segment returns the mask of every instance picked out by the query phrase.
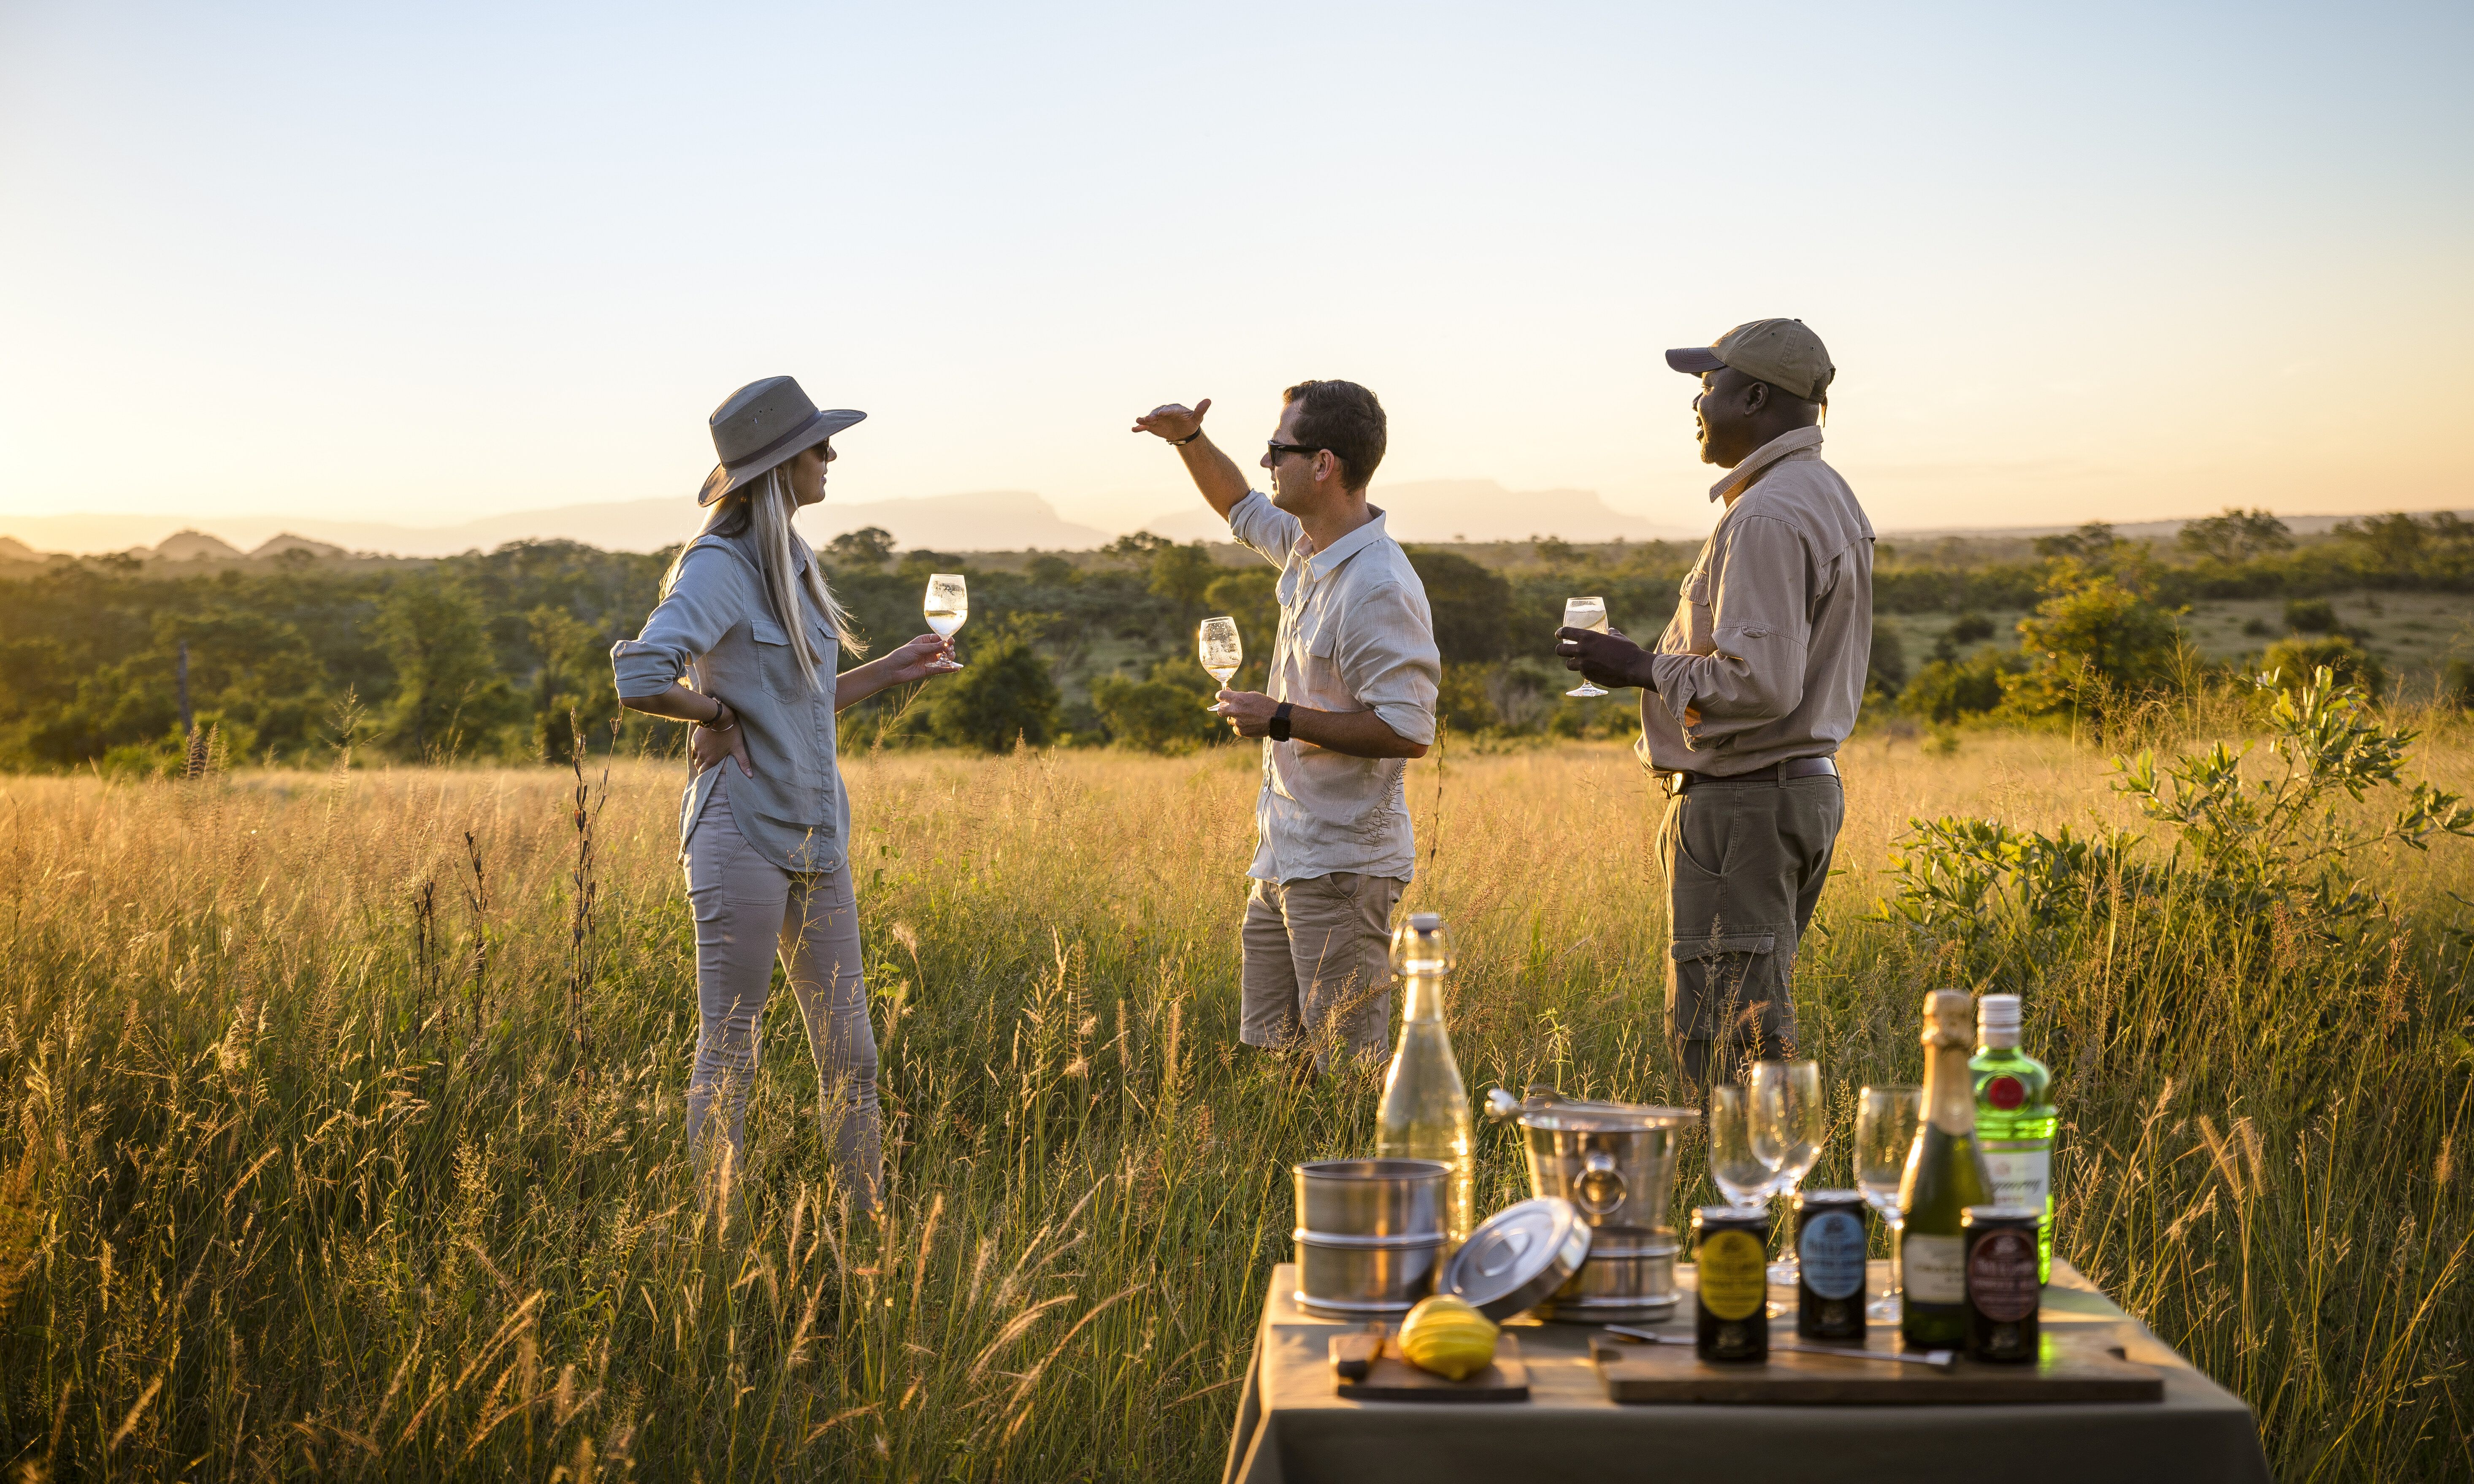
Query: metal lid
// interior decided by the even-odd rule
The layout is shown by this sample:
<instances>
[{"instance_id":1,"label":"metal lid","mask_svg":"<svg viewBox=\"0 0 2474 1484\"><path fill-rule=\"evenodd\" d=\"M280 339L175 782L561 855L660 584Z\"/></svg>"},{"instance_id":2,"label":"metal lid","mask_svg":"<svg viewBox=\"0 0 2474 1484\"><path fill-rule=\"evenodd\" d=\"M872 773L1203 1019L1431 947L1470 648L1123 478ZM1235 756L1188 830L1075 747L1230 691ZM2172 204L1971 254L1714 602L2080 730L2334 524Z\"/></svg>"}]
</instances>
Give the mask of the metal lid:
<instances>
[{"instance_id":1,"label":"metal lid","mask_svg":"<svg viewBox=\"0 0 2474 1484\"><path fill-rule=\"evenodd\" d=\"M1560 1198L1542 1197L1523 1201L1495 1213L1475 1229L1447 1262L1437 1291L1465 1300L1492 1321L1508 1319L1547 1299L1579 1270L1589 1254L1591 1231L1575 1204Z\"/></svg>"},{"instance_id":2,"label":"metal lid","mask_svg":"<svg viewBox=\"0 0 2474 1484\"><path fill-rule=\"evenodd\" d=\"M1795 1203L1797 1209L1827 1207L1854 1207L1867 1204L1865 1195L1859 1190L1840 1188L1805 1188L1797 1191Z\"/></svg>"},{"instance_id":3,"label":"metal lid","mask_svg":"<svg viewBox=\"0 0 2474 1484\"><path fill-rule=\"evenodd\" d=\"M1509 1092L1499 1089L1490 1090L1487 1100L1489 1116L1497 1122L1516 1120L1523 1127L1577 1132L1621 1132L1679 1127L1699 1122L1699 1111L1673 1107L1568 1099L1552 1089L1533 1085L1524 1100L1515 1101Z\"/></svg>"},{"instance_id":4,"label":"metal lid","mask_svg":"<svg viewBox=\"0 0 2474 1484\"><path fill-rule=\"evenodd\" d=\"M2043 1214L2042 1208L2029 1206L1986 1204L1970 1206L1962 1209L1961 1215L1962 1225L1995 1222L2009 1222L2040 1220Z\"/></svg>"},{"instance_id":5,"label":"metal lid","mask_svg":"<svg viewBox=\"0 0 2474 1484\"><path fill-rule=\"evenodd\" d=\"M1709 1227L1737 1227L1757 1225L1765 1232L1770 1218L1765 1206L1746 1207L1712 1205L1695 1209L1692 1215L1692 1223L1696 1230Z\"/></svg>"}]
</instances>

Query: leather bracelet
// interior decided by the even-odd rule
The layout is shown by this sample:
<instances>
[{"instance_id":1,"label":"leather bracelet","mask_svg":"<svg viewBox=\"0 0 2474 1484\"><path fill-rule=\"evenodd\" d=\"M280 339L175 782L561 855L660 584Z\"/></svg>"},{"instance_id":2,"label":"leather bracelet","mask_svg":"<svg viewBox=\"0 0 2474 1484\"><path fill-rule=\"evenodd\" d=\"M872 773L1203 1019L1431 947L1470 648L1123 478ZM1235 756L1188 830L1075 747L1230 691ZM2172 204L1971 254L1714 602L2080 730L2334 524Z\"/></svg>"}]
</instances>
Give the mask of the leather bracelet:
<instances>
[{"instance_id":1,"label":"leather bracelet","mask_svg":"<svg viewBox=\"0 0 2474 1484\"><path fill-rule=\"evenodd\" d=\"M736 730L739 723L735 711L720 698L715 697L717 708L716 715L711 720L695 723L698 727L720 733ZM717 725L725 714L732 718L730 726L726 727Z\"/></svg>"},{"instance_id":2,"label":"leather bracelet","mask_svg":"<svg viewBox=\"0 0 2474 1484\"><path fill-rule=\"evenodd\" d=\"M1171 446L1182 447L1201 435L1202 430L1199 425L1196 430L1184 438L1167 441Z\"/></svg>"},{"instance_id":3,"label":"leather bracelet","mask_svg":"<svg viewBox=\"0 0 2474 1484\"><path fill-rule=\"evenodd\" d=\"M1277 706L1273 716L1268 725L1268 734L1273 740L1282 742L1292 740L1291 719L1293 704L1284 702Z\"/></svg>"}]
</instances>

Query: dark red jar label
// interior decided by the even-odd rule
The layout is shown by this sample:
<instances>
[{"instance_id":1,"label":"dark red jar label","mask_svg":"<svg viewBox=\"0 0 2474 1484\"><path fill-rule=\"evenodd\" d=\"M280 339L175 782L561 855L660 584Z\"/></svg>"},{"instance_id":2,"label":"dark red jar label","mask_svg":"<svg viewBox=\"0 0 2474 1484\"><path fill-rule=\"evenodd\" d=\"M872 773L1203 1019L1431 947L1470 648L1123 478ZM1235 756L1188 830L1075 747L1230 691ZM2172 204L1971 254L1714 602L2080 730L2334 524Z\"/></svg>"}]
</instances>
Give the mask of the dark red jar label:
<instances>
[{"instance_id":1,"label":"dark red jar label","mask_svg":"<svg viewBox=\"0 0 2474 1484\"><path fill-rule=\"evenodd\" d=\"M2001 1229L1978 1236L1968 1258L1967 1290L1970 1303L1988 1319L2004 1323L2024 1321L2036 1313L2041 1300L2036 1243L2031 1233Z\"/></svg>"},{"instance_id":2,"label":"dark red jar label","mask_svg":"<svg viewBox=\"0 0 2474 1484\"><path fill-rule=\"evenodd\" d=\"M2002 1111L2014 1110L2023 1104L2025 1097L2025 1087L2019 1079L2006 1074L1992 1078L1987 1087L1987 1097L1992 1106Z\"/></svg>"}]
</instances>

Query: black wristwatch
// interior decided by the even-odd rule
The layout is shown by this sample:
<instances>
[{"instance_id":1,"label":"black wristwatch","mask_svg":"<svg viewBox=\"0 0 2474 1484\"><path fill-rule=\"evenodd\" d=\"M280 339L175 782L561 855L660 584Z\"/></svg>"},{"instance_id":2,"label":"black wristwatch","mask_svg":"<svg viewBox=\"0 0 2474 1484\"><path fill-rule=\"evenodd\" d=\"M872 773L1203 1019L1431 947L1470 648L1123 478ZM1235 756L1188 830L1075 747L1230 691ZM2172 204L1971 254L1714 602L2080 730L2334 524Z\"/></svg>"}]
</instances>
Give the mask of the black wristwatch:
<instances>
[{"instance_id":1,"label":"black wristwatch","mask_svg":"<svg viewBox=\"0 0 2474 1484\"><path fill-rule=\"evenodd\" d=\"M1286 742L1292 739L1291 720L1292 703L1279 703L1268 726L1268 735L1274 741Z\"/></svg>"}]
</instances>

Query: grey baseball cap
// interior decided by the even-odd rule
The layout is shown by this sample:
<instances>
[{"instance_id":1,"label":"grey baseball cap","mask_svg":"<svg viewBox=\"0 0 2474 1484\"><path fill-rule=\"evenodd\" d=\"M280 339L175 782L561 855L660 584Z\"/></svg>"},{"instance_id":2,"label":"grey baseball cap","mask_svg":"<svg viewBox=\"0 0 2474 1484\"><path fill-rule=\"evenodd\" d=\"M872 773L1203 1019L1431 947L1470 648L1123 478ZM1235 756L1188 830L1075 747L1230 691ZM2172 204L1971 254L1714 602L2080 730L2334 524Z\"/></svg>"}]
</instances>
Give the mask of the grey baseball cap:
<instances>
[{"instance_id":1,"label":"grey baseball cap","mask_svg":"<svg viewBox=\"0 0 2474 1484\"><path fill-rule=\"evenodd\" d=\"M1805 400L1825 403L1835 370L1820 339L1799 320L1777 318L1750 322L1733 328L1708 347L1665 350L1665 362L1673 371L1697 375L1725 367L1782 389Z\"/></svg>"}]
</instances>

